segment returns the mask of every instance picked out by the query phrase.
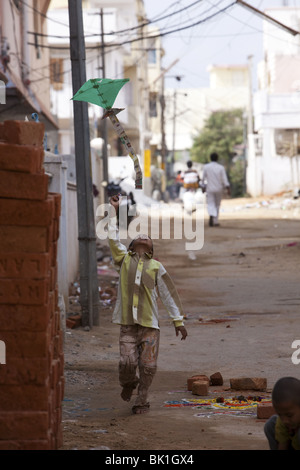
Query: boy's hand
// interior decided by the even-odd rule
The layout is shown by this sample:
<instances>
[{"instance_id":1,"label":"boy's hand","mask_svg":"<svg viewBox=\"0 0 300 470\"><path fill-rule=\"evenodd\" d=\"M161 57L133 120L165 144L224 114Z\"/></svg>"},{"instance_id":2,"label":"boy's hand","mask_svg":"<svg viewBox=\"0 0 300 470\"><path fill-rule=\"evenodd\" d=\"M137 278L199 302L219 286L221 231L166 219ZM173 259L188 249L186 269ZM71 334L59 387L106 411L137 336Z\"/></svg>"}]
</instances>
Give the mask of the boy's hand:
<instances>
[{"instance_id":1,"label":"boy's hand","mask_svg":"<svg viewBox=\"0 0 300 470\"><path fill-rule=\"evenodd\" d=\"M117 213L120 203L120 200L118 195L115 195L110 198L109 202L113 207L114 208L116 213Z\"/></svg>"},{"instance_id":2,"label":"boy's hand","mask_svg":"<svg viewBox=\"0 0 300 470\"><path fill-rule=\"evenodd\" d=\"M182 338L181 336L181 340L185 340L187 336L187 331L185 327L183 326L177 326L176 328L175 326L176 336L180 335L179 334L180 331Z\"/></svg>"}]
</instances>

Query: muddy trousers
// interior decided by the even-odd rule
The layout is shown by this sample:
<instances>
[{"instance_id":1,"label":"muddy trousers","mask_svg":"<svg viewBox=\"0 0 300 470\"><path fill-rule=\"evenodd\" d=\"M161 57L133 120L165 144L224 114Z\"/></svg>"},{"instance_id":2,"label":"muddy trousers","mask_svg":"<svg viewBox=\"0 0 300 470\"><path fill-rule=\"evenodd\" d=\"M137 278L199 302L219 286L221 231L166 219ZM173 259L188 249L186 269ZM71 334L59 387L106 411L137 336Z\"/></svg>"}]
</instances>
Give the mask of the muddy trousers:
<instances>
[{"instance_id":1,"label":"muddy trousers","mask_svg":"<svg viewBox=\"0 0 300 470\"><path fill-rule=\"evenodd\" d=\"M158 356L160 332L158 329L143 327L137 324L130 326L121 326L120 331L120 350L119 373L119 380L122 387L134 389L138 386L138 393L134 407L149 407L148 396L148 391L157 370L157 360Z\"/></svg>"}]
</instances>

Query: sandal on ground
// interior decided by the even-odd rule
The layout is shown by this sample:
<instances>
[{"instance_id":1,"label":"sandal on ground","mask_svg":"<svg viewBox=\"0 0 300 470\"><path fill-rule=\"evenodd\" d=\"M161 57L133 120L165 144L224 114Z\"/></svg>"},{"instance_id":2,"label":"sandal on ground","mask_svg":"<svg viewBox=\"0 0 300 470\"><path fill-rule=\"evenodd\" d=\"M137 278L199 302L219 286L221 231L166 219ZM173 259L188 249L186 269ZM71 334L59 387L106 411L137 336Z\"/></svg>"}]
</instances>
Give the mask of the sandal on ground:
<instances>
[{"instance_id":1,"label":"sandal on ground","mask_svg":"<svg viewBox=\"0 0 300 470\"><path fill-rule=\"evenodd\" d=\"M148 403L144 405L136 405L132 407L132 410L133 414L144 414L149 412L150 404Z\"/></svg>"}]
</instances>

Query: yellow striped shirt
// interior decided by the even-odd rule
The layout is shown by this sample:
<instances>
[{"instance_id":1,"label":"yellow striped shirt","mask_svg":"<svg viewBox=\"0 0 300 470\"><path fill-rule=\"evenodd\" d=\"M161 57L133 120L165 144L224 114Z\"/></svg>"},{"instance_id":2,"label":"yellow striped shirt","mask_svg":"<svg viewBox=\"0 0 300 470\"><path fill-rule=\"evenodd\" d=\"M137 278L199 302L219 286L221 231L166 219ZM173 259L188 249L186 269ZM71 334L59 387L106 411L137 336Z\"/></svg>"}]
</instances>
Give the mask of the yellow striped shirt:
<instances>
[{"instance_id":1,"label":"yellow striped shirt","mask_svg":"<svg viewBox=\"0 0 300 470\"><path fill-rule=\"evenodd\" d=\"M115 267L119 270L120 274L117 298L112 320L114 323L126 325L138 324L142 326L159 329L159 320L157 298L159 297L161 300L175 326L183 326L183 312L181 303L175 286L171 278L164 267L159 261L152 259L151 255L145 253L141 258L137 253L130 251L120 242L118 233L115 222L115 216L110 221L108 228L109 243Z\"/></svg>"}]
</instances>

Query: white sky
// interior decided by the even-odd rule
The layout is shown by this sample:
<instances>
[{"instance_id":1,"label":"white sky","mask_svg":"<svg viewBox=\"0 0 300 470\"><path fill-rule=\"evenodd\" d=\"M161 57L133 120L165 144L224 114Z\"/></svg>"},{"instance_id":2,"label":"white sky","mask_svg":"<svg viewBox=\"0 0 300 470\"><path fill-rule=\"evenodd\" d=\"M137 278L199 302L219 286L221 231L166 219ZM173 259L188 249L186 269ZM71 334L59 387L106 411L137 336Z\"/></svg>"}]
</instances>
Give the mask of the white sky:
<instances>
[{"instance_id":1,"label":"white sky","mask_svg":"<svg viewBox=\"0 0 300 470\"><path fill-rule=\"evenodd\" d=\"M234 5L232 8L199 25L183 31L170 34L163 37L163 46L166 52L163 62L163 67L167 68L176 58L181 59L166 75L166 87L171 88L176 87L180 88L207 87L209 83L209 75L206 68L211 64L219 65L238 64L246 64L248 55L253 55L253 86L255 91L256 87L255 77L257 64L263 57L263 20L248 10L239 5ZM198 21L217 12L233 2L229 0L202 0L192 7L175 15L160 21L154 22L162 31L179 28ZM164 16L194 3L196 0L144 0L147 16L149 20ZM262 11L268 8L287 6L293 8L300 7L300 0L244 0L254 7ZM175 81L174 75L183 75L181 82ZM294 24L293 28L300 31L300 24ZM270 11L266 12L272 16ZM288 37L288 33L283 33Z\"/></svg>"}]
</instances>

